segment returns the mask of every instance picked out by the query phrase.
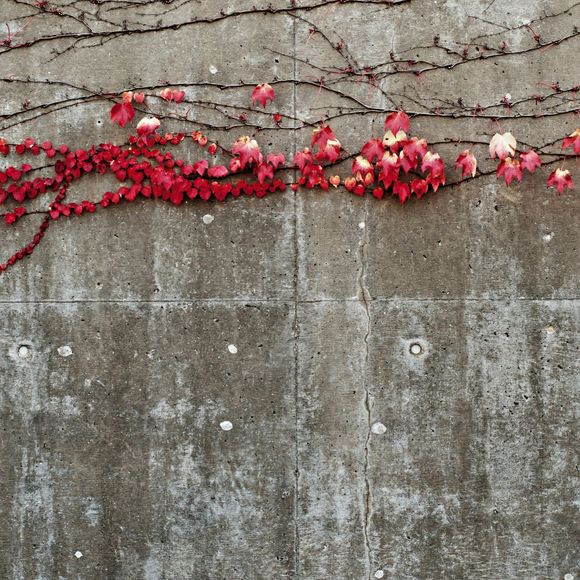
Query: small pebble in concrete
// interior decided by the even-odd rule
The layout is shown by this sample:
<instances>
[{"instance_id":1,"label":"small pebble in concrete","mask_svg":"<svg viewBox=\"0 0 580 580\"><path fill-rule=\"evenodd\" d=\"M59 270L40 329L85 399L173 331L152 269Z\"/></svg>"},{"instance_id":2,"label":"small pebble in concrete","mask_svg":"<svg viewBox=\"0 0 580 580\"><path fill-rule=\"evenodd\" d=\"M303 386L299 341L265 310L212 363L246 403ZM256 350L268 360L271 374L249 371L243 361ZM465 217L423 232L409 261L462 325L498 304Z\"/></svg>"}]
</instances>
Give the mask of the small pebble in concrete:
<instances>
[{"instance_id":1,"label":"small pebble in concrete","mask_svg":"<svg viewBox=\"0 0 580 580\"><path fill-rule=\"evenodd\" d=\"M202 217L202 221L207 225L212 223L214 220L215 219L213 215L209 214L207 214Z\"/></svg>"},{"instance_id":2,"label":"small pebble in concrete","mask_svg":"<svg viewBox=\"0 0 580 580\"><path fill-rule=\"evenodd\" d=\"M569 573L568 573L564 575L564 580L574 580L574 575Z\"/></svg>"},{"instance_id":3,"label":"small pebble in concrete","mask_svg":"<svg viewBox=\"0 0 580 580\"><path fill-rule=\"evenodd\" d=\"M233 429L233 424L229 421L221 421L220 424L221 429L225 431L229 431Z\"/></svg>"},{"instance_id":4,"label":"small pebble in concrete","mask_svg":"<svg viewBox=\"0 0 580 580\"><path fill-rule=\"evenodd\" d=\"M67 357L72 356L73 352L71 347L67 345L63 346L62 346L57 349L59 355L63 357Z\"/></svg>"},{"instance_id":5,"label":"small pebble in concrete","mask_svg":"<svg viewBox=\"0 0 580 580\"><path fill-rule=\"evenodd\" d=\"M550 325L545 328L546 333L550 335L554 334L556 331L555 327L551 325Z\"/></svg>"},{"instance_id":6,"label":"small pebble in concrete","mask_svg":"<svg viewBox=\"0 0 580 580\"><path fill-rule=\"evenodd\" d=\"M76 558L79 559L82 557L83 557L83 553L81 551L77 550L74 555L75 555Z\"/></svg>"},{"instance_id":7,"label":"small pebble in concrete","mask_svg":"<svg viewBox=\"0 0 580 580\"><path fill-rule=\"evenodd\" d=\"M213 66L215 65L211 65L210 64L209 71L212 75L215 75L218 71L217 67Z\"/></svg>"},{"instance_id":8,"label":"small pebble in concrete","mask_svg":"<svg viewBox=\"0 0 580 580\"><path fill-rule=\"evenodd\" d=\"M552 232L550 232L543 235L543 240L546 242L550 242L554 236L554 233Z\"/></svg>"},{"instance_id":9,"label":"small pebble in concrete","mask_svg":"<svg viewBox=\"0 0 580 580\"><path fill-rule=\"evenodd\" d=\"M28 346L24 345L20 345L18 349L18 356L23 359L26 359L31 357L31 350Z\"/></svg>"},{"instance_id":10,"label":"small pebble in concrete","mask_svg":"<svg viewBox=\"0 0 580 580\"><path fill-rule=\"evenodd\" d=\"M371 430L374 434L378 434L380 435L385 433L387 429L386 430L386 426L382 423L380 422L376 422L371 426Z\"/></svg>"},{"instance_id":11,"label":"small pebble in concrete","mask_svg":"<svg viewBox=\"0 0 580 580\"><path fill-rule=\"evenodd\" d=\"M374 575L374 577L379 579L384 577L384 571L382 570L377 570Z\"/></svg>"},{"instance_id":12,"label":"small pebble in concrete","mask_svg":"<svg viewBox=\"0 0 580 580\"><path fill-rule=\"evenodd\" d=\"M364 229L366 226L365 222L359 222L358 226L360 229Z\"/></svg>"},{"instance_id":13,"label":"small pebble in concrete","mask_svg":"<svg viewBox=\"0 0 580 580\"><path fill-rule=\"evenodd\" d=\"M422 346L418 343L412 343L410 347L410 353L416 356L422 354L423 350Z\"/></svg>"},{"instance_id":14,"label":"small pebble in concrete","mask_svg":"<svg viewBox=\"0 0 580 580\"><path fill-rule=\"evenodd\" d=\"M229 344L231 345L228 345L228 351L233 354L236 354L238 351L237 347L233 344Z\"/></svg>"}]
</instances>

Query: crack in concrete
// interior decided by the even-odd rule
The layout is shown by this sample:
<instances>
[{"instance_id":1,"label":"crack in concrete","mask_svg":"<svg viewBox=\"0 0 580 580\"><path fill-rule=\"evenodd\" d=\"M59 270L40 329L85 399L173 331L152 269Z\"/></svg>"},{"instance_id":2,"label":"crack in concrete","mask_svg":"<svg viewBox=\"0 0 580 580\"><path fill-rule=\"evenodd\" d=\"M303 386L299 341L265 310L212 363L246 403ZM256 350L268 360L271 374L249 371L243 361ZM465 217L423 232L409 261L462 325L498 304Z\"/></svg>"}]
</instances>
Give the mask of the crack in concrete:
<instances>
[{"instance_id":1,"label":"crack in concrete","mask_svg":"<svg viewBox=\"0 0 580 580\"><path fill-rule=\"evenodd\" d=\"M299 403L300 399L299 392L299 349L300 325L298 316L299 294L299 259L297 190L293 194L294 244L294 308L293 331L294 342L293 346L294 364L294 387L295 421L295 451L294 490L294 504L293 508L294 524L294 577L298 580L300 576L300 537L299 514L300 471L299 434ZM293 118L292 122L293 130L297 128L297 85L294 81L292 91ZM293 45L293 54L296 58L297 21L293 18L292 23ZM298 61L294 58L293 65L293 77L296 82ZM293 158L297 151L296 132L294 130L293 150ZM296 182L297 174L295 167L293 173L293 182Z\"/></svg>"},{"instance_id":2,"label":"crack in concrete","mask_svg":"<svg viewBox=\"0 0 580 580\"><path fill-rule=\"evenodd\" d=\"M365 391L363 403L367 417L367 432L364 449L364 478L365 482L364 499L364 516L363 529L365 545L365 553L367 564L367 577L371 579L373 561L369 530L370 526L372 496L370 482L368 477L369 455L369 448L371 432L373 399L368 387L369 340L371 329L371 320L369 307L370 301L370 294L366 286L367 262L367 248L369 241L367 224L368 216L368 200L365 200L365 209L362 235L359 245L359 254L361 265L357 280L359 292L358 298L364 310L366 318L366 327L364 339L365 349L364 372L363 386Z\"/></svg>"}]
</instances>

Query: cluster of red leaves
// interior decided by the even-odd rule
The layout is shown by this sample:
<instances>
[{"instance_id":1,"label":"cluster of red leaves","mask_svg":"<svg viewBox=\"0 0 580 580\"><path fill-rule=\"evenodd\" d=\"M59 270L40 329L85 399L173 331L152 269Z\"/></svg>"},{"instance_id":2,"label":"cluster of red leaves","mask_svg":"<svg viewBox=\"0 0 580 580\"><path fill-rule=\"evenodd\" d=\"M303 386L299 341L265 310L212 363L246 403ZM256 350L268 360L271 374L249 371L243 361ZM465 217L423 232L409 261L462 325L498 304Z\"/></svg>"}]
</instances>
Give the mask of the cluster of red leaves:
<instances>
[{"instance_id":1,"label":"cluster of red leaves","mask_svg":"<svg viewBox=\"0 0 580 580\"><path fill-rule=\"evenodd\" d=\"M517 141L511 133L500 134L496 133L491 140L489 148L491 159L500 158L496 171L497 178L503 177L508 187L514 179L521 183L524 169L532 174L542 163L540 156L533 150L521 153L516 158ZM574 184L569 170L560 167L552 172L547 179L547 187L555 187L560 195L566 187L572 189ZM580 154L580 129L563 140L562 149L573 147L576 155Z\"/></svg>"},{"instance_id":2,"label":"cluster of red leaves","mask_svg":"<svg viewBox=\"0 0 580 580\"><path fill-rule=\"evenodd\" d=\"M174 157L171 152L161 150L160 146L177 145L185 139L184 133L159 135L154 132L131 136L127 148L106 143L86 149L69 150L67 146L54 147L48 141L39 145L30 137L13 149L19 154L30 153L37 156L42 150L48 158L59 154L59 158L52 167L54 174L49 177L24 179L31 167L28 163L18 167L10 166L4 171L0 171L0 190L0 205L10 198L19 204L50 192L58 192L48 207L48 213L32 241L0 265L1 273L18 260L32 253L52 221L94 212L98 209L125 202L134 202L137 198L158 199L179 205L186 199L195 199L224 201L228 195L235 197L242 195L263 197L268 193L285 190L285 183L274 177L274 172L284 160L283 156L271 154L264 160L258 149L249 153L240 149L243 138L236 144L239 152L233 157L229 168L219 165L212 166L204 159L192 164ZM66 202L65 197L69 185L90 173L113 174L121 184L115 191L106 191L98 201L84 200L80 203ZM241 172L249 164L259 180L251 183L242 178L225 183L219 179ZM19 206L4 215L4 222L10 226L26 213L26 208ZM207 137L196 131L192 136L193 141L203 148L208 142ZM7 156L11 147L3 141L1 147L2 153Z\"/></svg>"},{"instance_id":3,"label":"cluster of red leaves","mask_svg":"<svg viewBox=\"0 0 580 580\"><path fill-rule=\"evenodd\" d=\"M9 200L19 205L3 215L5 224L13 225L26 214L25 202L52 192L54 196L37 232L29 243L0 265L0 273L34 251L50 224L63 217L69 218L140 198L157 199L178 205L189 199L224 201L228 196L253 195L260 198L270 192L283 191L287 185L275 176L275 172L284 167L285 159L281 153L263 154L256 140L250 136L239 137L230 151L222 150L231 157L227 165L211 164L204 158L190 164L162 148L184 142L184 133L159 135L160 120L153 116L145 116L137 124L127 146L104 143L85 149L70 150L66 145L55 146L49 141L38 143L31 137L13 147L15 154L37 156L42 153L49 159L57 157L50 176L29 178L33 166L27 163L0 170L0 206ZM337 175L326 178L325 169L349 157L341 158L343 147L329 124L322 123L313 130L310 148L306 148L294 155L293 164L300 176L291 186L295 191L301 186L328 190L330 185L337 187L342 181L349 192L361 196L368 192L380 200L389 192L404 203L413 195L419 198L445 184L445 167L440 155L429 150L426 139L408 136L411 121L404 111L395 111L386 117L383 138L372 138L364 144L352 163L351 174L343 180ZM496 174L509 186L514 179L521 181L524 169L532 173L542 164L539 155L532 150L516 155L517 142L511 133L494 134L489 147L491 159L499 158ZM113 174L121 185L114 191L106 191L99 200L84 200L79 203L67 202L66 197L69 185L90 173ZM111 122L121 126L132 125L136 113L133 103L140 105L145 102L146 94L126 91L110 111ZM463 150L454 164L464 178L476 176L477 162L470 150ZM572 189L573 181L569 171L560 167L549 176L547 185L562 193L565 187ZM252 101L265 107L274 100L274 90L269 84L260 84L252 92ZM219 149L200 130L191 134L192 142L213 156ZM167 102L182 103L185 91L166 88L157 95ZM575 154L580 156L580 129L563 140L562 149L573 148ZM8 156L12 146L0 137L0 155ZM278 124L283 118L276 112L273 120ZM254 176L254 181L247 181L246 176Z\"/></svg>"},{"instance_id":4,"label":"cluster of red leaves","mask_svg":"<svg viewBox=\"0 0 580 580\"><path fill-rule=\"evenodd\" d=\"M520 154L518 159L515 157L517 145L517 141L510 132L502 134L497 133L492 137L489 148L491 159L500 158L496 171L497 178L503 177L508 187L514 179L521 183L524 169L532 174L536 169L541 166L541 158L535 151L531 150Z\"/></svg>"},{"instance_id":5,"label":"cluster of red leaves","mask_svg":"<svg viewBox=\"0 0 580 580\"><path fill-rule=\"evenodd\" d=\"M389 191L403 203L413 194L420 199L430 188L434 191L446 183L444 165L439 155L429 150L426 140L407 136L410 126L410 119L402 110L388 115L385 122L385 133L383 139L373 138L366 142L352 163L351 175L344 179L344 185L348 191L360 196L371 190L374 197L381 199ZM294 158L294 164L300 172L300 177L293 187L304 186L308 188L319 187L327 191L330 185L337 187L341 181L340 176L334 175L327 180L324 171L323 163L333 164L339 159L341 151L341 143L328 125L322 124L313 131L311 149L307 148L297 153Z\"/></svg>"}]
</instances>

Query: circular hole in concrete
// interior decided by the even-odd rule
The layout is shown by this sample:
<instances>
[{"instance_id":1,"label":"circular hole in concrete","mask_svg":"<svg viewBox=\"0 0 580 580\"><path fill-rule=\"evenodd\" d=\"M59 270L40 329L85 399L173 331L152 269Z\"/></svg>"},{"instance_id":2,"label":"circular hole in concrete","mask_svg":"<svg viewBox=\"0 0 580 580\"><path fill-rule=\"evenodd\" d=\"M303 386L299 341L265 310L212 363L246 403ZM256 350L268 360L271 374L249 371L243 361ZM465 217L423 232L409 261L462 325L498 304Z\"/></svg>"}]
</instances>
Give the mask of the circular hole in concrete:
<instances>
[{"instance_id":1,"label":"circular hole in concrete","mask_svg":"<svg viewBox=\"0 0 580 580\"><path fill-rule=\"evenodd\" d=\"M410 353L416 356L420 356L423 352L423 348L420 344L415 342L410 345Z\"/></svg>"},{"instance_id":2,"label":"circular hole in concrete","mask_svg":"<svg viewBox=\"0 0 580 580\"><path fill-rule=\"evenodd\" d=\"M17 351L19 358L26 359L30 358L32 354L31 348L27 345L20 345L17 350Z\"/></svg>"}]
</instances>

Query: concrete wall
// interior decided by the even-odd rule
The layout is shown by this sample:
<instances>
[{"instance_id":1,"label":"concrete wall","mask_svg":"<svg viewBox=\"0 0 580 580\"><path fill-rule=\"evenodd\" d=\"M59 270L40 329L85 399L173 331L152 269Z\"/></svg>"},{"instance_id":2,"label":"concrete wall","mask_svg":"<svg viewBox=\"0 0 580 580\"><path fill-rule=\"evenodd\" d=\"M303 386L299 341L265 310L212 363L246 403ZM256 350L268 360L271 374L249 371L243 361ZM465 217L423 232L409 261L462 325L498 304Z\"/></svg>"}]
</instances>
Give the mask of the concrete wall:
<instances>
[{"instance_id":1,"label":"concrete wall","mask_svg":"<svg viewBox=\"0 0 580 580\"><path fill-rule=\"evenodd\" d=\"M0 579L29 579L411 578L432 579L579 578L578 455L578 189L559 197L544 187L551 165L509 189L489 174L407 204L355 197L340 189L329 193L301 191L217 204L193 203L177 208L161 203L137 203L54 225L34 255L0 277ZM246 112L264 150L291 153L309 144L310 123L330 114L338 137L352 153L372 134L381 135L385 111L401 105L414 114L413 133L427 138L448 161L449 182L458 180L451 163L467 143L478 155L483 173L494 171L485 146L499 126L554 161L562 137L578 127L576 93L568 90L579 82L578 2L567 0L274 1L58 1L60 16L15 0L1 0L0 20L10 26L14 45L0 50L0 134L13 142L29 135L77 146L114 139L122 143L128 133L108 122L110 102L98 95L136 87L153 94L167 84L185 88L190 120L162 119L164 130L202 129L225 146L252 130L232 118ZM41 218L32 215L16 228L0 227L2 258L25 243ZM266 114L247 112L253 85L275 80L276 101ZM108 185L87 178L72 189L70 199L96 198ZM269 114L277 109L286 116L277 130ZM500 103L508 92L515 104L510 111ZM193 159L197 153L188 141L182 153ZM410 354L412 343L421 345L421 354ZM377 72L379 90L367 82ZM567 164L580 180L576 163Z\"/></svg>"}]
</instances>

